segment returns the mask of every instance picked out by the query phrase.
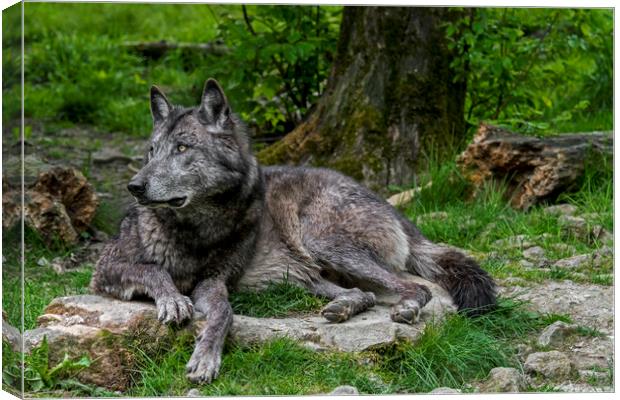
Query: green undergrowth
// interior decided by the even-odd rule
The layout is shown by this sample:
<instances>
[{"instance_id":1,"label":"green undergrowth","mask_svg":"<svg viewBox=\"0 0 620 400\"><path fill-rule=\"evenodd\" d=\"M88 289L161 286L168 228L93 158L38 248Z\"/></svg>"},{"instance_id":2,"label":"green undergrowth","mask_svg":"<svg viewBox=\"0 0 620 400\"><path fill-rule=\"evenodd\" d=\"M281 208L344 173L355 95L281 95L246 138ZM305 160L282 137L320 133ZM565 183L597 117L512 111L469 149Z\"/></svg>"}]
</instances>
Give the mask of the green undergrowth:
<instances>
[{"instance_id":1,"label":"green undergrowth","mask_svg":"<svg viewBox=\"0 0 620 400\"><path fill-rule=\"evenodd\" d=\"M515 339L523 340L556 320L570 321L569 317L558 315L543 315L528 311L524 302L502 297L496 310L481 317L469 318L459 314L451 315L443 322L430 322L416 344L403 341L396 344L354 354L329 351L315 352L287 339L280 339L257 346L240 346L229 342L226 347L220 377L211 384L198 386L202 395L293 395L326 393L341 385L353 385L365 394L404 393L422 393L441 386L470 390L469 383L486 378L490 369L500 366L520 367L516 358ZM184 367L191 355L193 342L184 337L172 346L154 354L138 356L140 367L136 384L127 394L131 396L184 395L193 386L185 377Z\"/></svg>"},{"instance_id":2,"label":"green undergrowth","mask_svg":"<svg viewBox=\"0 0 620 400\"><path fill-rule=\"evenodd\" d=\"M545 204L535 206L526 211L516 210L510 205L506 182L490 182L475 192L461 174L453 161L436 166L432 162L426 174L422 174L418 186L423 187L432 181L431 186L423 189L411 202L403 207L405 214L418 225L423 234L433 241L445 243L471 251L496 278L516 276L532 281L572 279L579 282L588 282L608 285L612 284L613 263L611 257L600 266L589 264L572 271L553 267L537 269L521 266L523 247L504 245L499 241L519 235L524 235L545 251L545 257L552 261L578 254L589 254L608 244L592 238L573 235L564 230L557 216L544 212ZM611 159L593 157L585 163L585 172L572 191L561 194L555 202L572 204L578 208L575 216L585 215L589 229L598 225L613 233L613 172ZM446 212L444 217L416 219L418 216L434 212Z\"/></svg>"},{"instance_id":3,"label":"green undergrowth","mask_svg":"<svg viewBox=\"0 0 620 400\"><path fill-rule=\"evenodd\" d=\"M304 289L290 283L286 280L278 283L270 283L267 288L259 292L251 291L243 291L231 293L230 300L234 313L255 317L281 317L293 314L312 313L318 312L327 302L325 299L314 296L310 294Z\"/></svg>"},{"instance_id":4,"label":"green undergrowth","mask_svg":"<svg viewBox=\"0 0 620 400\"><path fill-rule=\"evenodd\" d=\"M44 259L51 262L55 257L68 257L73 249L59 244L46 245L40 237L33 230L26 228L24 241L26 246L25 255L23 288L24 312L24 329L35 329L37 317L42 314L45 307L56 297L88 293L88 287L91 277L91 269L86 266L60 274L56 273L48 266L38 265L39 260ZM21 311L22 293L20 235L19 225L3 235L3 253L4 259L2 271L3 277L2 307L7 314L9 323L16 327L21 327Z\"/></svg>"}]
</instances>

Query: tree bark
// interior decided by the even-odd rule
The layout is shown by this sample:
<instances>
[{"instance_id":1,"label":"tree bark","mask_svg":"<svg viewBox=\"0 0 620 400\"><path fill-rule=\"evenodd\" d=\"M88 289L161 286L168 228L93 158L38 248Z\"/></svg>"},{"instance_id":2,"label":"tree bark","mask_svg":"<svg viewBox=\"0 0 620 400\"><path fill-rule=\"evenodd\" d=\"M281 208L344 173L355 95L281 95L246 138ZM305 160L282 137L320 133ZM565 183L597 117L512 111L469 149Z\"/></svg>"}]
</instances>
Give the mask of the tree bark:
<instances>
[{"instance_id":1,"label":"tree bark","mask_svg":"<svg viewBox=\"0 0 620 400\"><path fill-rule=\"evenodd\" d=\"M599 132L564 134L539 138L517 134L498 127L482 124L472 142L458 158L457 163L465 176L477 188L482 187L487 182L492 181L505 182L512 205L516 208L526 209L535 204L547 201L554 201L559 194L573 188L583 174L588 157L601 156L610 158L613 154L613 137L611 132Z\"/></svg>"},{"instance_id":2,"label":"tree bark","mask_svg":"<svg viewBox=\"0 0 620 400\"><path fill-rule=\"evenodd\" d=\"M416 165L424 154L431 151L445 151L446 147L452 148L462 140L465 130L464 117L465 82L455 82L449 66L453 57L448 48L442 24L458 17L458 13L445 8L391 7L344 7L337 53L326 90L312 113L295 129L280 141L260 152L257 157L265 164L291 163L331 167L354 177L373 189L384 192L387 185L410 185L414 183Z\"/></svg>"}]
</instances>

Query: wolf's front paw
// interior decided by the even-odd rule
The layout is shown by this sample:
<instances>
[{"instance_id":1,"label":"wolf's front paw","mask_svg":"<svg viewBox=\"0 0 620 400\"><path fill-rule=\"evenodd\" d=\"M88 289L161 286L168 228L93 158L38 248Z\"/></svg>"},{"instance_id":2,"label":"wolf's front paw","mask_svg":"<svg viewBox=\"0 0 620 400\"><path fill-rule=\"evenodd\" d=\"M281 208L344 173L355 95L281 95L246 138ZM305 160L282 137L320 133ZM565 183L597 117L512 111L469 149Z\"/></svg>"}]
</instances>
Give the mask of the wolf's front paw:
<instances>
[{"instance_id":1,"label":"wolf's front paw","mask_svg":"<svg viewBox=\"0 0 620 400\"><path fill-rule=\"evenodd\" d=\"M411 299L405 299L398 303L393 306L391 312L391 318L394 322L412 324L416 323L419 319L421 307L418 301Z\"/></svg>"},{"instance_id":2,"label":"wolf's front paw","mask_svg":"<svg viewBox=\"0 0 620 400\"><path fill-rule=\"evenodd\" d=\"M186 367L187 377L189 380L195 383L209 383L218 376L221 363L221 351L202 346L198 343Z\"/></svg>"},{"instance_id":3,"label":"wolf's front paw","mask_svg":"<svg viewBox=\"0 0 620 400\"><path fill-rule=\"evenodd\" d=\"M156 304L158 311L158 320L164 323L174 323L178 324L192 317L193 311L193 305L191 301L187 296L180 295L176 295L163 297L157 300Z\"/></svg>"}]
</instances>

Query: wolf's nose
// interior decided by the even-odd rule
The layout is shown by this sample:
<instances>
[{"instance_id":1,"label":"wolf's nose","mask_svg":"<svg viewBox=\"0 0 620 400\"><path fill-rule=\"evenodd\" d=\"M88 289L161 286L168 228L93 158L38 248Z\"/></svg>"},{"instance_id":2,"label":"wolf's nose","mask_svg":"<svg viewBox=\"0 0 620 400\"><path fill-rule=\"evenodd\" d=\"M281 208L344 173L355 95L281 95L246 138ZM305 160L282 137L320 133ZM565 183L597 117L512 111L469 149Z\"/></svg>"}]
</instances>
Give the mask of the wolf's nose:
<instances>
[{"instance_id":1,"label":"wolf's nose","mask_svg":"<svg viewBox=\"0 0 620 400\"><path fill-rule=\"evenodd\" d=\"M127 188L132 195L137 196L144 194L146 190L146 188L145 184L131 181L128 185Z\"/></svg>"}]
</instances>

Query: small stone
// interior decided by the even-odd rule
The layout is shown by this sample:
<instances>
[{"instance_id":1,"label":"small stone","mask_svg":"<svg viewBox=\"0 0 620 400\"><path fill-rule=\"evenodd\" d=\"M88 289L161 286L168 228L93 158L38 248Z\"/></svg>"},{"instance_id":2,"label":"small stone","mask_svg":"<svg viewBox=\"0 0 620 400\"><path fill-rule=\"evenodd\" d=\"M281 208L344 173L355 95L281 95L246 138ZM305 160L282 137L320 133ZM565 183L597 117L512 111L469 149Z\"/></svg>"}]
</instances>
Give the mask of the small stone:
<instances>
[{"instance_id":1,"label":"small stone","mask_svg":"<svg viewBox=\"0 0 620 400\"><path fill-rule=\"evenodd\" d=\"M192 388L187 392L186 397L202 397L202 395L198 389L194 388Z\"/></svg>"},{"instance_id":2,"label":"small stone","mask_svg":"<svg viewBox=\"0 0 620 400\"><path fill-rule=\"evenodd\" d=\"M358 389L352 386L348 385L343 385L337 387L328 394L331 395L359 395L359 393Z\"/></svg>"},{"instance_id":3,"label":"small stone","mask_svg":"<svg viewBox=\"0 0 620 400\"><path fill-rule=\"evenodd\" d=\"M587 370L579 370L578 372L580 377L584 379L594 378L594 379L598 381L600 380L604 380L609 378L609 373L599 371Z\"/></svg>"},{"instance_id":4,"label":"small stone","mask_svg":"<svg viewBox=\"0 0 620 400\"><path fill-rule=\"evenodd\" d=\"M539 346L544 346L557 345L567 336L575 331L575 325L569 324L562 321L557 321L552 324L546 327L543 331L539 337L537 342Z\"/></svg>"},{"instance_id":5,"label":"small stone","mask_svg":"<svg viewBox=\"0 0 620 400\"><path fill-rule=\"evenodd\" d=\"M540 260L545 258L545 253L544 249L539 246L535 246L527 249L523 251L523 255L526 259L531 260Z\"/></svg>"},{"instance_id":6,"label":"small stone","mask_svg":"<svg viewBox=\"0 0 620 400\"><path fill-rule=\"evenodd\" d=\"M515 277L511 276L504 279L500 282L502 286L522 286L526 285L527 281L524 279L519 277Z\"/></svg>"},{"instance_id":7,"label":"small stone","mask_svg":"<svg viewBox=\"0 0 620 400\"><path fill-rule=\"evenodd\" d=\"M432 390L429 394L460 394L461 392L461 390L447 387L440 387Z\"/></svg>"},{"instance_id":8,"label":"small stone","mask_svg":"<svg viewBox=\"0 0 620 400\"><path fill-rule=\"evenodd\" d=\"M608 246L603 246L594 253L600 256L608 256L613 257L614 253L614 251L612 247Z\"/></svg>"},{"instance_id":9,"label":"small stone","mask_svg":"<svg viewBox=\"0 0 620 400\"><path fill-rule=\"evenodd\" d=\"M601 226L600 225L596 225L592 228L591 235L592 239L598 240L598 241L606 243L607 242L613 242L613 233L607 230Z\"/></svg>"},{"instance_id":10,"label":"small stone","mask_svg":"<svg viewBox=\"0 0 620 400\"><path fill-rule=\"evenodd\" d=\"M498 367L492 369L489 374L489 376L486 381L482 384L481 389L484 392L504 392L513 393L518 392L524 389L526 385L524 376L519 371L514 368Z\"/></svg>"},{"instance_id":11,"label":"small stone","mask_svg":"<svg viewBox=\"0 0 620 400\"><path fill-rule=\"evenodd\" d=\"M553 236L547 233L543 233L543 234L532 237L524 234L513 236L503 239L496 240L493 244L496 247L508 249L514 249L518 248L522 249L526 249L534 246L538 243L544 242L547 239L551 238Z\"/></svg>"},{"instance_id":12,"label":"small stone","mask_svg":"<svg viewBox=\"0 0 620 400\"><path fill-rule=\"evenodd\" d=\"M21 351L22 336L19 330L11 325L3 318L2 323L2 338L3 342L7 342L11 347L13 351Z\"/></svg>"},{"instance_id":13,"label":"small stone","mask_svg":"<svg viewBox=\"0 0 620 400\"><path fill-rule=\"evenodd\" d=\"M527 358L524 365L525 372L543 375L544 377L551 378L565 378L570 375L572 368L571 361L567 355L561 352L553 350L554 351L532 353Z\"/></svg>"},{"instance_id":14,"label":"small stone","mask_svg":"<svg viewBox=\"0 0 620 400\"><path fill-rule=\"evenodd\" d=\"M576 251L575 247L571 245L563 243L555 243L550 246L556 251L571 254L571 255L575 253Z\"/></svg>"},{"instance_id":15,"label":"small stone","mask_svg":"<svg viewBox=\"0 0 620 400\"><path fill-rule=\"evenodd\" d=\"M589 254L581 254L583 255L578 255L556 261L553 265L554 267L568 269L574 269L588 266L592 261L592 256Z\"/></svg>"},{"instance_id":16,"label":"small stone","mask_svg":"<svg viewBox=\"0 0 620 400\"><path fill-rule=\"evenodd\" d=\"M567 234L579 238L586 238L589 236L588 225L585 219L568 215L563 215L558 218L558 221L562 227L563 231Z\"/></svg>"},{"instance_id":17,"label":"small stone","mask_svg":"<svg viewBox=\"0 0 620 400\"><path fill-rule=\"evenodd\" d=\"M525 360L528 355L532 352L532 347L529 345L521 343L516 346L517 353L517 357L521 360Z\"/></svg>"},{"instance_id":18,"label":"small stone","mask_svg":"<svg viewBox=\"0 0 620 400\"><path fill-rule=\"evenodd\" d=\"M523 268L534 268L535 266L535 264L530 261L526 260L520 260L519 263Z\"/></svg>"},{"instance_id":19,"label":"small stone","mask_svg":"<svg viewBox=\"0 0 620 400\"><path fill-rule=\"evenodd\" d=\"M578 210L576 206L570 204L564 203L543 208L543 212L547 214L558 215L571 215L575 214Z\"/></svg>"},{"instance_id":20,"label":"small stone","mask_svg":"<svg viewBox=\"0 0 620 400\"><path fill-rule=\"evenodd\" d=\"M598 387L593 386L588 384L568 382L567 383L563 383L554 387L553 389L563 392L587 393L598 392L613 392L614 388L610 386Z\"/></svg>"}]
</instances>

